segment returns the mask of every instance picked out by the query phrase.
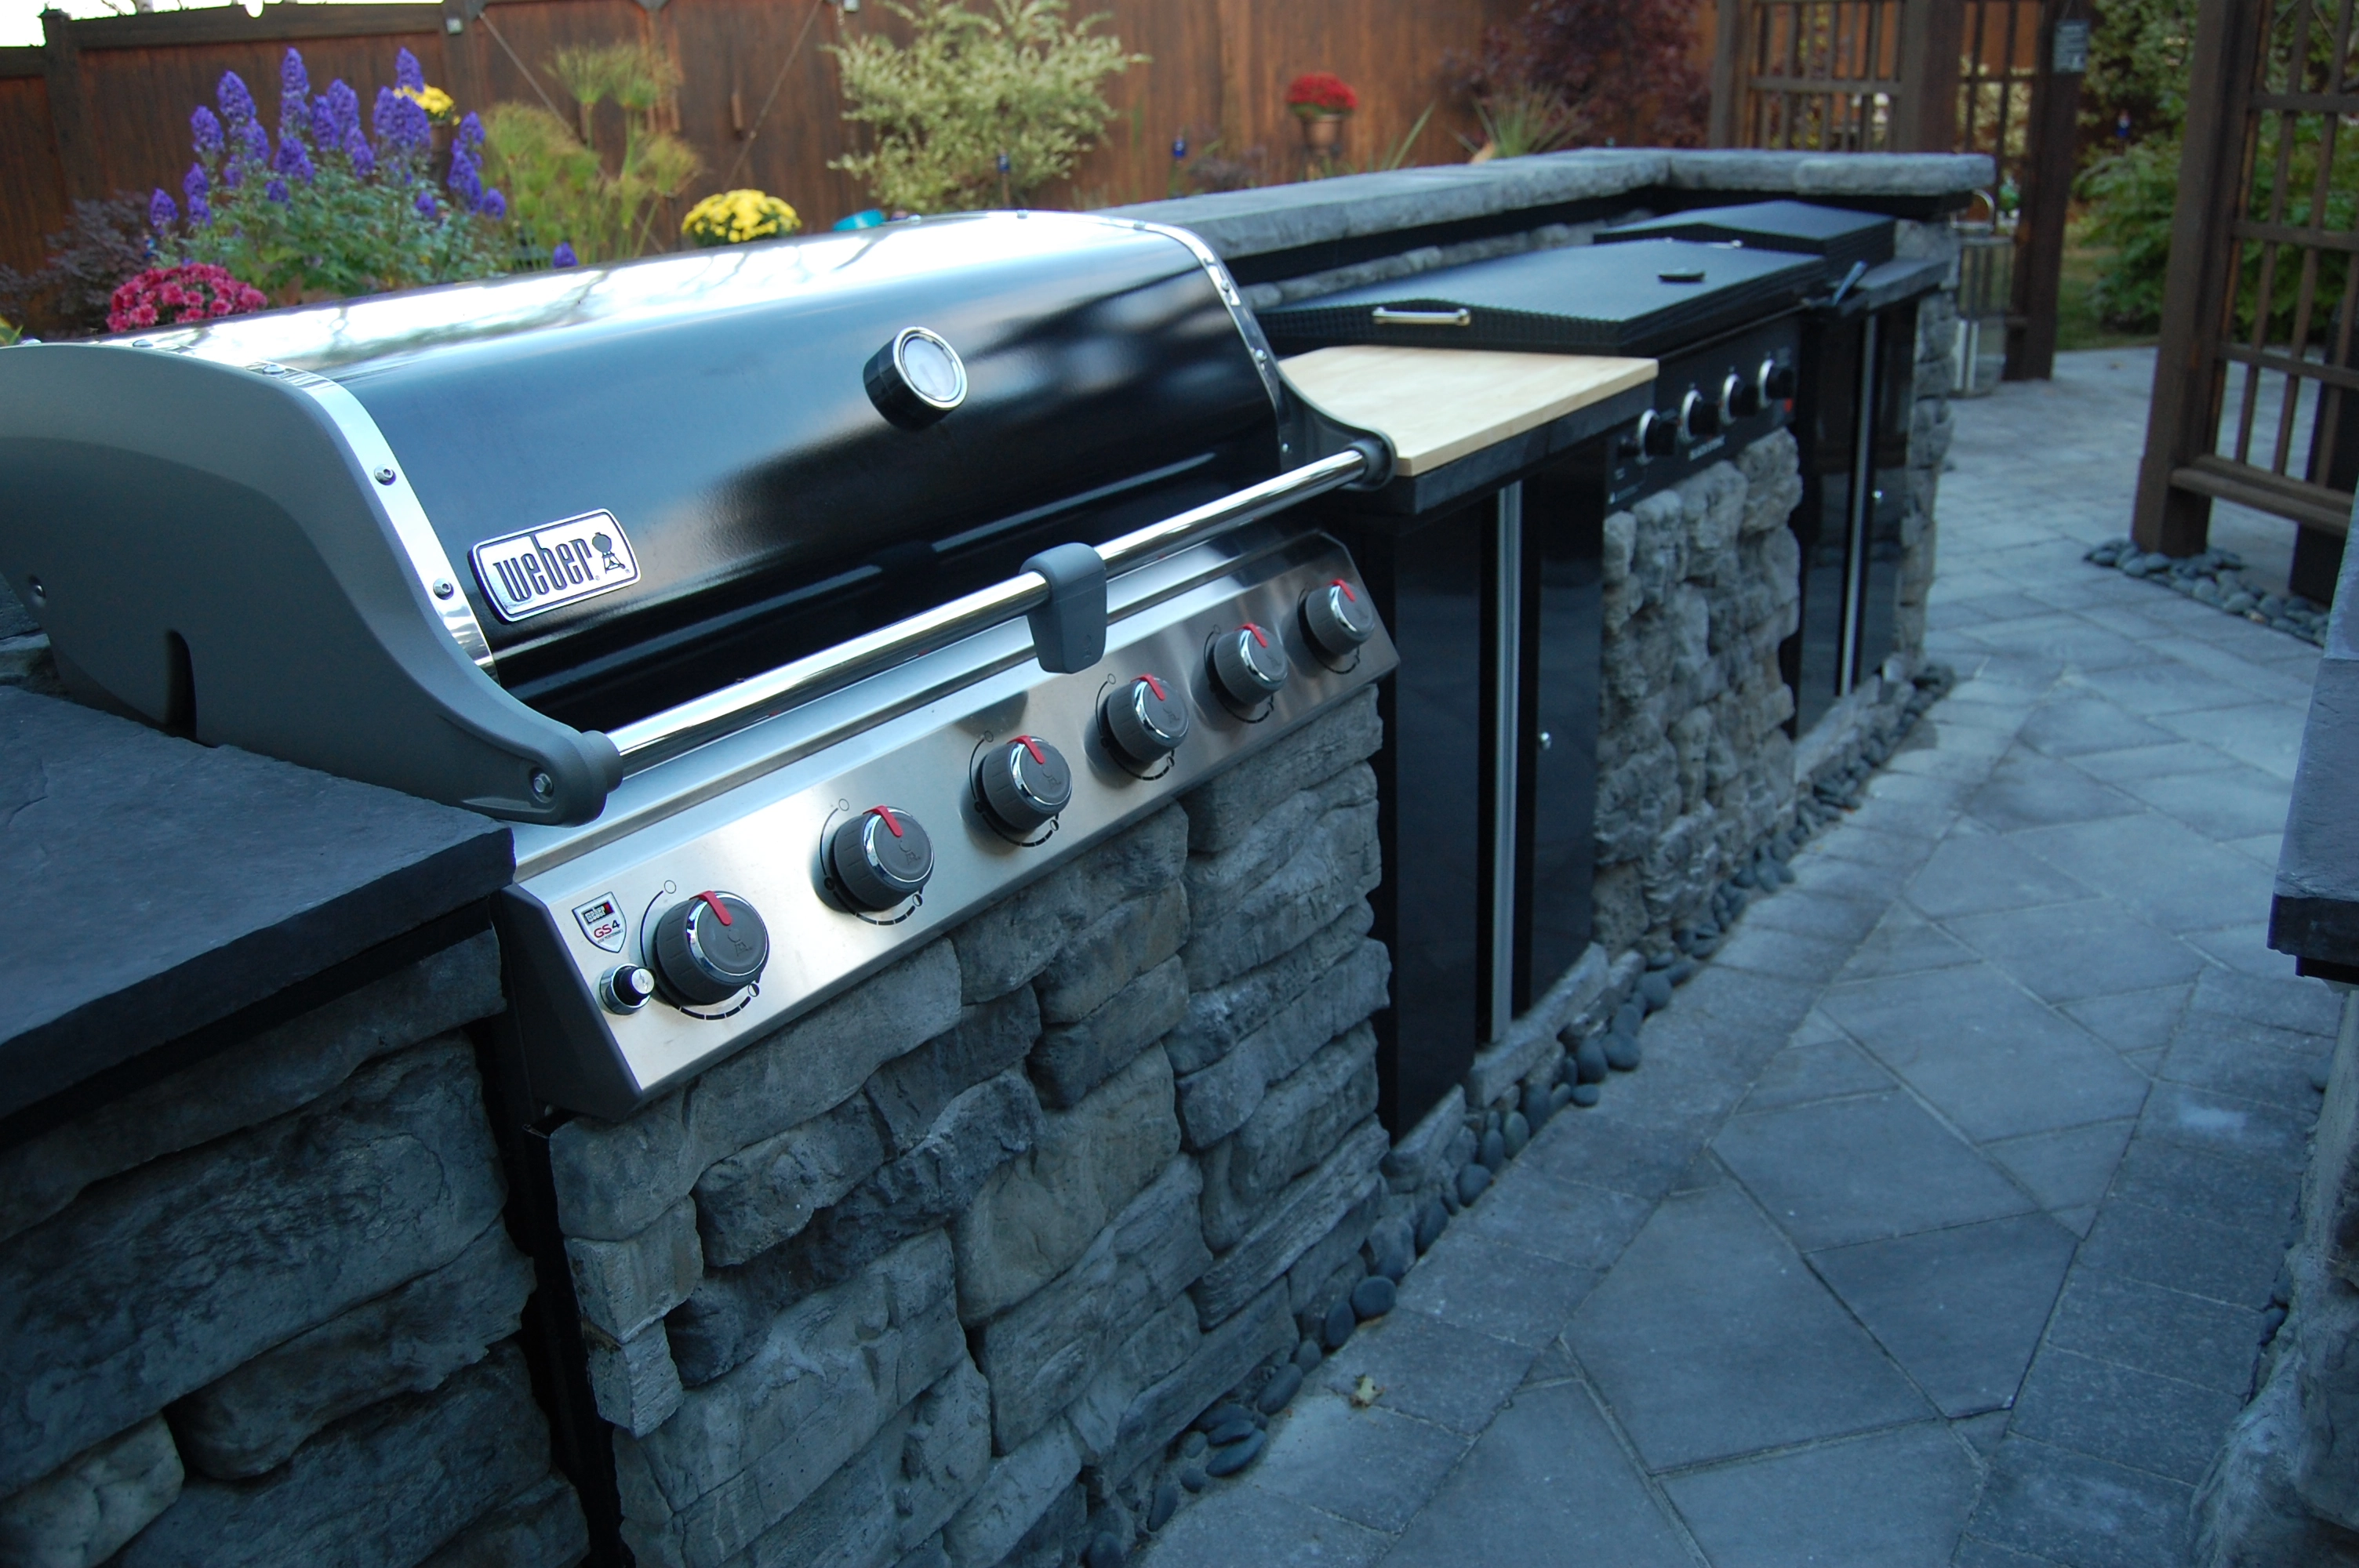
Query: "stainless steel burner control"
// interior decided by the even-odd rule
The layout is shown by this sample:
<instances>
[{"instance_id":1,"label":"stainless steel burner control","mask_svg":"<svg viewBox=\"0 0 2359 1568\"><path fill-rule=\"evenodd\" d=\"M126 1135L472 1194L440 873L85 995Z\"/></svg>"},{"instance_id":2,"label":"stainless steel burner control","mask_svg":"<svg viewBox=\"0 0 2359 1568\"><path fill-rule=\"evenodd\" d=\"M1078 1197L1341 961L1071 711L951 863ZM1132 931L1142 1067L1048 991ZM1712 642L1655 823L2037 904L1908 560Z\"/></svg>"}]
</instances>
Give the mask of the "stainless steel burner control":
<instances>
[{"instance_id":1,"label":"stainless steel burner control","mask_svg":"<svg viewBox=\"0 0 2359 1568\"><path fill-rule=\"evenodd\" d=\"M653 953L659 989L690 1005L709 1006L725 1002L757 979L768 960L770 949L766 926L751 903L734 893L706 890L668 910L655 924Z\"/></svg>"},{"instance_id":2,"label":"stainless steel burner control","mask_svg":"<svg viewBox=\"0 0 2359 1568\"><path fill-rule=\"evenodd\" d=\"M1377 626L1373 610L1350 582L1340 579L1305 594L1300 606L1302 627L1307 639L1318 650L1332 659L1349 659L1366 643Z\"/></svg>"},{"instance_id":3,"label":"stainless steel burner control","mask_svg":"<svg viewBox=\"0 0 2359 1568\"><path fill-rule=\"evenodd\" d=\"M1071 800L1072 780L1070 765L1056 747L1039 738L1027 735L986 750L978 775L978 793L986 815L1002 827L1019 835L1029 833L1055 818Z\"/></svg>"},{"instance_id":4,"label":"stainless steel burner control","mask_svg":"<svg viewBox=\"0 0 2359 1568\"><path fill-rule=\"evenodd\" d=\"M933 854L930 838L913 814L877 804L836 827L829 841L829 860L836 889L854 909L871 912L888 910L921 892L933 873Z\"/></svg>"},{"instance_id":5,"label":"stainless steel burner control","mask_svg":"<svg viewBox=\"0 0 2359 1568\"><path fill-rule=\"evenodd\" d=\"M1176 751L1190 731L1189 709L1171 688L1155 674L1141 674L1108 693L1099 707L1102 734L1112 752L1134 768L1149 768Z\"/></svg>"},{"instance_id":6,"label":"stainless steel burner control","mask_svg":"<svg viewBox=\"0 0 2359 1568\"><path fill-rule=\"evenodd\" d=\"M1214 638L1209 661L1209 670L1215 691L1229 706L1250 712L1259 707L1285 687L1291 670L1284 647L1261 625L1248 622Z\"/></svg>"}]
</instances>

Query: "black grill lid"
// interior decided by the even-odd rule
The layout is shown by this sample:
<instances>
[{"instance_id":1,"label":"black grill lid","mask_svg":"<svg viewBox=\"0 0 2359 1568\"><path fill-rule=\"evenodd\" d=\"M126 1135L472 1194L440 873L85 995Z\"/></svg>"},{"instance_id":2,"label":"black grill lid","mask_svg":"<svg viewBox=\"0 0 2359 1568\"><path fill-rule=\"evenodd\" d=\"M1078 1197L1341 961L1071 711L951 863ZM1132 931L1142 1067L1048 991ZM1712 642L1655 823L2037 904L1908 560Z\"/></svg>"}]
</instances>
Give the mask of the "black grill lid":
<instances>
[{"instance_id":1,"label":"black grill lid","mask_svg":"<svg viewBox=\"0 0 2359 1568\"><path fill-rule=\"evenodd\" d=\"M1264 329L1280 352L1355 343L1654 357L1793 308L1818 285L1822 265L1811 258L1667 239L1605 246L1578 246L1527 253L1359 287L1258 313Z\"/></svg>"},{"instance_id":2,"label":"black grill lid","mask_svg":"<svg viewBox=\"0 0 2359 1568\"><path fill-rule=\"evenodd\" d=\"M1713 243L1735 243L1756 249L1823 256L1828 282L1840 281L1855 264L1873 268L1893 258L1897 221L1891 217L1789 200L1773 200L1699 210L1614 226L1596 235L1599 243L1671 239Z\"/></svg>"}]
</instances>

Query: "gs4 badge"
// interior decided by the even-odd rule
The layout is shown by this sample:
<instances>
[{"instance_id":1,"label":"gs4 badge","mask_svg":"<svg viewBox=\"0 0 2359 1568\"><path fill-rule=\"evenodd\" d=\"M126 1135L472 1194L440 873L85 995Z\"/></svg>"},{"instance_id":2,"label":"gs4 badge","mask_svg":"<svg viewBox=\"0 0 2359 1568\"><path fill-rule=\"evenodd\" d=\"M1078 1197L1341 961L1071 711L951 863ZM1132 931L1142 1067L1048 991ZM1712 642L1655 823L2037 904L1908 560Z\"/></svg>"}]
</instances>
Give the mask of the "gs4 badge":
<instances>
[{"instance_id":1,"label":"gs4 badge","mask_svg":"<svg viewBox=\"0 0 2359 1568\"><path fill-rule=\"evenodd\" d=\"M617 954L622 952L625 939L626 921L614 893L607 892L576 906L572 912L586 937L597 946L608 952Z\"/></svg>"},{"instance_id":2,"label":"gs4 badge","mask_svg":"<svg viewBox=\"0 0 2359 1568\"><path fill-rule=\"evenodd\" d=\"M480 584L500 619L512 623L575 601L626 587L638 580L639 569L628 540L611 513L598 511L478 544L470 554Z\"/></svg>"}]
</instances>

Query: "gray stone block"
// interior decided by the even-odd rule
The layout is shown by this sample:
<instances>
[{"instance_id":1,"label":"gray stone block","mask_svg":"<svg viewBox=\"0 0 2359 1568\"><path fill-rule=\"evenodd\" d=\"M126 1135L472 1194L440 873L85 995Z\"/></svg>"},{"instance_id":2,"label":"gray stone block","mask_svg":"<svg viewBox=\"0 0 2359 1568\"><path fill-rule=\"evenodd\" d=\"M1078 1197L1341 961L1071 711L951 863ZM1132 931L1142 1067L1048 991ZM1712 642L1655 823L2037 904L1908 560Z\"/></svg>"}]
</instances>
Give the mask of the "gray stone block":
<instances>
[{"instance_id":1,"label":"gray stone block","mask_svg":"<svg viewBox=\"0 0 2359 1568\"><path fill-rule=\"evenodd\" d=\"M1353 1028L1386 1003L1390 956L1381 943L1363 939L1348 957L1213 1065L1178 1080L1179 1112L1190 1148L1207 1149L1245 1124L1261 1104L1270 1083L1289 1076L1328 1042Z\"/></svg>"},{"instance_id":2,"label":"gray stone block","mask_svg":"<svg viewBox=\"0 0 2359 1568\"><path fill-rule=\"evenodd\" d=\"M852 1097L879 1066L954 1027L960 1020L960 974L957 956L949 943L936 941L720 1064L689 1087L686 1098L686 1127L709 1162L802 1123Z\"/></svg>"},{"instance_id":3,"label":"gray stone block","mask_svg":"<svg viewBox=\"0 0 2359 1568\"><path fill-rule=\"evenodd\" d=\"M1381 1185L1375 1185L1353 1206L1325 1236L1311 1245L1287 1271L1288 1310L1299 1321L1305 1312L1344 1297L1366 1274L1366 1265L1358 1255L1383 1211L1386 1195Z\"/></svg>"},{"instance_id":4,"label":"gray stone block","mask_svg":"<svg viewBox=\"0 0 2359 1568\"><path fill-rule=\"evenodd\" d=\"M954 1568L995 1568L1071 1486L1082 1467L1083 1454L1069 1425L1060 1420L1044 1426L1018 1449L991 1463L987 1478L974 1495L944 1527L941 1545Z\"/></svg>"},{"instance_id":5,"label":"gray stone block","mask_svg":"<svg viewBox=\"0 0 2359 1568\"><path fill-rule=\"evenodd\" d=\"M484 1118L472 1051L438 1042L364 1066L342 1088L300 1110L190 1152L156 1161L90 1190L74 1206L0 1247L0 1496L16 1489L266 1349L454 1257L498 1215L504 1189Z\"/></svg>"},{"instance_id":6,"label":"gray stone block","mask_svg":"<svg viewBox=\"0 0 2359 1568\"><path fill-rule=\"evenodd\" d=\"M1192 1300L1183 1294L1169 1302L1133 1330L1068 1408L1065 1418L1082 1444L1086 1463L1103 1465L1120 1441L1124 1418L1140 1394L1183 1366L1203 1340Z\"/></svg>"},{"instance_id":7,"label":"gray stone block","mask_svg":"<svg viewBox=\"0 0 2359 1568\"><path fill-rule=\"evenodd\" d=\"M803 1230L817 1211L833 1204L883 1164L891 1152L869 1097L856 1096L818 1117L714 1162L696 1181L694 1209L706 1256L715 1267L736 1266Z\"/></svg>"},{"instance_id":8,"label":"gray stone block","mask_svg":"<svg viewBox=\"0 0 2359 1568\"><path fill-rule=\"evenodd\" d=\"M1190 896L1194 932L1182 952L1192 989L1212 988L1266 963L1305 941L1374 889L1382 875L1371 780L1371 798L1335 806L1299 827L1293 854L1255 860L1253 871L1278 864L1278 869L1253 886L1204 890L1224 893L1218 914L1206 911L1191 874L1211 860L1191 862ZM1251 837L1228 855L1258 847Z\"/></svg>"},{"instance_id":9,"label":"gray stone block","mask_svg":"<svg viewBox=\"0 0 2359 1568\"><path fill-rule=\"evenodd\" d=\"M1071 1110L1047 1112L1037 1144L996 1172L951 1228L957 1253L960 1315L970 1323L992 1317L1042 1287L1077 1260L1101 1229L1160 1173L1180 1144L1169 1063L1159 1047L1151 1047Z\"/></svg>"},{"instance_id":10,"label":"gray stone block","mask_svg":"<svg viewBox=\"0 0 2359 1568\"><path fill-rule=\"evenodd\" d=\"M616 1435L616 1462L631 1541L645 1560L716 1568L790 1513L869 1442L905 1406L965 1358L955 1311L951 1249L938 1232L905 1243L852 1281L800 1300L767 1322L756 1350L726 1375L687 1392L677 1413L644 1438Z\"/></svg>"},{"instance_id":11,"label":"gray stone block","mask_svg":"<svg viewBox=\"0 0 2359 1568\"><path fill-rule=\"evenodd\" d=\"M1041 1014L1037 996L1030 988L1019 988L994 1000L962 1008L957 1026L880 1067L868 1082L865 1094L886 1127L895 1152L904 1152L923 1137L950 1101L968 1088L1021 1062L1041 1033Z\"/></svg>"},{"instance_id":12,"label":"gray stone block","mask_svg":"<svg viewBox=\"0 0 2359 1568\"><path fill-rule=\"evenodd\" d=\"M586 1522L572 1487L553 1474L473 1523L420 1563L419 1568L571 1568L582 1561L590 1548Z\"/></svg>"},{"instance_id":13,"label":"gray stone block","mask_svg":"<svg viewBox=\"0 0 2359 1568\"><path fill-rule=\"evenodd\" d=\"M1203 1234L1208 1246L1222 1252L1235 1245L1259 1213L1294 1177L1321 1161L1353 1128L1375 1112L1377 1092L1373 1031L1363 1024L1331 1041L1293 1074L1269 1088L1253 1115L1237 1130L1204 1153Z\"/></svg>"},{"instance_id":14,"label":"gray stone block","mask_svg":"<svg viewBox=\"0 0 2359 1568\"><path fill-rule=\"evenodd\" d=\"M650 1324L629 1341L618 1344L592 1325L584 1325L583 1335L588 1374L597 1411L604 1421L643 1438L679 1409L684 1391L662 1322Z\"/></svg>"},{"instance_id":15,"label":"gray stone block","mask_svg":"<svg viewBox=\"0 0 2359 1568\"><path fill-rule=\"evenodd\" d=\"M1335 1227L1378 1184L1377 1167L1389 1142L1381 1127L1371 1122L1351 1136L1314 1169L1297 1179L1247 1236L1217 1261L1191 1289L1202 1323L1209 1327L1234 1313Z\"/></svg>"},{"instance_id":16,"label":"gray stone block","mask_svg":"<svg viewBox=\"0 0 2359 1568\"><path fill-rule=\"evenodd\" d=\"M1198 1218L1201 1179L1193 1162L1180 1156L1093 1241L1078 1261L1049 1283L983 1327L974 1337L979 1364L992 1385L995 1444L1003 1454L1016 1449L1081 1393L1140 1323L1192 1282L1211 1262Z\"/></svg>"},{"instance_id":17,"label":"gray stone block","mask_svg":"<svg viewBox=\"0 0 2359 1568\"><path fill-rule=\"evenodd\" d=\"M484 931L242 1044L0 1153L0 1242L58 1212L89 1184L288 1112L337 1087L362 1064L500 1011L503 1005L496 937Z\"/></svg>"},{"instance_id":18,"label":"gray stone block","mask_svg":"<svg viewBox=\"0 0 2359 1568\"><path fill-rule=\"evenodd\" d=\"M932 1228L968 1208L992 1175L1010 1161L1033 1150L1042 1136L1043 1119L1034 1090L1022 1074L1010 1069L958 1096L946 1107L931 1130L908 1153L883 1168L833 1208L824 1213L791 1249L798 1277L810 1286L842 1279L903 1239Z\"/></svg>"},{"instance_id":19,"label":"gray stone block","mask_svg":"<svg viewBox=\"0 0 2359 1568\"><path fill-rule=\"evenodd\" d=\"M283 1462L312 1433L385 1398L431 1390L456 1370L481 1360L490 1345L516 1334L522 1309L535 1284L533 1269L495 1221L451 1262L271 1348L170 1407L168 1415L190 1468L213 1479L255 1476Z\"/></svg>"},{"instance_id":20,"label":"gray stone block","mask_svg":"<svg viewBox=\"0 0 2359 1568\"><path fill-rule=\"evenodd\" d=\"M886 1424L870 1443L805 1501L757 1538L740 1561L751 1568L797 1568L823 1563L832 1568L886 1568L928 1541L985 1480L990 1463L986 1390L982 1378L962 1357L948 1375Z\"/></svg>"},{"instance_id":21,"label":"gray stone block","mask_svg":"<svg viewBox=\"0 0 2359 1568\"><path fill-rule=\"evenodd\" d=\"M1030 1054L1029 1070L1044 1104L1058 1108L1069 1108L1186 1017L1189 992L1184 966L1175 956L1136 977L1082 1020L1049 1026Z\"/></svg>"},{"instance_id":22,"label":"gray stone block","mask_svg":"<svg viewBox=\"0 0 2359 1568\"><path fill-rule=\"evenodd\" d=\"M1166 1036L1165 1044L1176 1072L1186 1074L1201 1070L1229 1054L1240 1040L1255 1032L1357 949L1372 926L1374 914L1366 901L1355 902L1308 940L1257 968L1217 987L1191 991L1186 1020Z\"/></svg>"},{"instance_id":23,"label":"gray stone block","mask_svg":"<svg viewBox=\"0 0 2359 1568\"><path fill-rule=\"evenodd\" d=\"M1184 887L1174 882L1114 907L1072 935L1060 954L1036 981L1041 1019L1050 1024L1075 1022L1093 1012L1136 977L1174 956L1188 935L1190 922Z\"/></svg>"},{"instance_id":24,"label":"gray stone block","mask_svg":"<svg viewBox=\"0 0 2359 1568\"><path fill-rule=\"evenodd\" d=\"M1185 872L1193 936L1209 935L1212 925L1240 906L1258 886L1301 851L1328 813L1373 802L1376 789L1373 769L1363 763L1283 797L1251 823L1240 837L1216 853L1190 855Z\"/></svg>"},{"instance_id":25,"label":"gray stone block","mask_svg":"<svg viewBox=\"0 0 2359 1568\"><path fill-rule=\"evenodd\" d=\"M1128 1476L1261 1361L1293 1346L1297 1331L1287 1308L1284 1286L1273 1284L1202 1337L1186 1362L1139 1393L1124 1414L1119 1436L1102 1469L1111 1476Z\"/></svg>"},{"instance_id":26,"label":"gray stone block","mask_svg":"<svg viewBox=\"0 0 2359 1568\"><path fill-rule=\"evenodd\" d=\"M95 1568L172 1505L180 1493L185 1475L170 1433L160 1417L153 1417L81 1454L39 1481L0 1502L0 1560L18 1568Z\"/></svg>"},{"instance_id":27,"label":"gray stone block","mask_svg":"<svg viewBox=\"0 0 2359 1568\"><path fill-rule=\"evenodd\" d=\"M688 1195L709 1161L689 1132L685 1117L685 1092L676 1090L615 1124L581 1116L560 1125L549 1136L549 1146L560 1226L568 1236L622 1241L642 1231L679 1199Z\"/></svg>"},{"instance_id":28,"label":"gray stone block","mask_svg":"<svg viewBox=\"0 0 2359 1568\"><path fill-rule=\"evenodd\" d=\"M408 1568L482 1516L538 1482L549 1471L548 1431L517 1349L506 1344L475 1367L462 1369L434 1392L386 1400L331 1427L302 1446L288 1463L254 1482L190 1481L176 1503L124 1551L119 1568L277 1568L288 1563L336 1563L342 1568Z\"/></svg>"},{"instance_id":29,"label":"gray stone block","mask_svg":"<svg viewBox=\"0 0 2359 1568\"><path fill-rule=\"evenodd\" d=\"M616 1341L627 1339L687 1299L703 1275L703 1262L693 1202L684 1199L674 1205L641 1233L622 1242L567 1238L566 1248L577 1303L583 1318Z\"/></svg>"},{"instance_id":30,"label":"gray stone block","mask_svg":"<svg viewBox=\"0 0 2359 1568\"><path fill-rule=\"evenodd\" d=\"M1190 826L1190 850L1198 855L1214 854L1240 841L1274 806L1295 793L1323 782L1378 751L1383 740L1375 687L1369 687L1254 757L1224 772L1182 797Z\"/></svg>"},{"instance_id":31,"label":"gray stone block","mask_svg":"<svg viewBox=\"0 0 2359 1568\"><path fill-rule=\"evenodd\" d=\"M1391 1191L1408 1195L1441 1179L1451 1169L1446 1163L1450 1145L1462 1130L1465 1102L1462 1090L1453 1087L1384 1157L1381 1167Z\"/></svg>"},{"instance_id":32,"label":"gray stone block","mask_svg":"<svg viewBox=\"0 0 2359 1568\"><path fill-rule=\"evenodd\" d=\"M963 977L963 1000L972 1003L995 998L1042 973L1075 935L1118 903L1152 892L1176 880L1186 855L1188 827L1185 816L1175 805L1127 829L1034 884L970 919L952 933Z\"/></svg>"},{"instance_id":33,"label":"gray stone block","mask_svg":"<svg viewBox=\"0 0 2359 1568\"><path fill-rule=\"evenodd\" d=\"M1486 1108L1508 1096L1525 1079L1561 1052L1559 1033L1568 1023L1597 1003L1606 992L1612 971L1602 948L1593 942L1573 968L1559 978L1538 1002L1516 1020L1500 1041L1478 1053L1469 1071L1466 1087L1468 1104Z\"/></svg>"}]
</instances>

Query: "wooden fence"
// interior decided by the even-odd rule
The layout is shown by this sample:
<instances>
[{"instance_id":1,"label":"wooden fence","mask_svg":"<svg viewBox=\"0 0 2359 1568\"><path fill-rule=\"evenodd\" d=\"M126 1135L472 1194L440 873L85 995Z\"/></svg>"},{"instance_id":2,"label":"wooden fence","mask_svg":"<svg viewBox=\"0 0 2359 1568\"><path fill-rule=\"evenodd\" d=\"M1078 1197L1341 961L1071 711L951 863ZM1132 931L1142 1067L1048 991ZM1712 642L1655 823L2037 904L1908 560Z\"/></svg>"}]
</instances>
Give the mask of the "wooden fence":
<instances>
[{"instance_id":1,"label":"wooden fence","mask_svg":"<svg viewBox=\"0 0 2359 1568\"><path fill-rule=\"evenodd\" d=\"M0 49L0 262L28 269L41 260L41 236L63 223L71 199L178 187L191 157L187 117L227 70L241 73L275 126L279 63L288 46L301 49L316 90L335 76L353 83L365 103L392 80L395 49L407 46L462 107L563 98L546 64L556 49L641 38L669 49L685 72L677 101L679 134L701 154L706 171L689 194L750 184L787 199L816 227L869 204L867 194L827 164L855 147L827 44L898 22L877 2L846 7L835 0L446 0L438 5L267 5L256 17L235 6L81 20L48 14L44 47ZM1474 46L1484 25L1519 11L1516 0L1078 0L1075 15L1102 9L1127 49L1153 57L1114 81L1107 95L1118 113L1104 139L1061 188L1035 195L1047 205L1093 206L1164 197L1174 189L1173 139L1185 135L1192 156L1218 142L1218 157L1257 158L1263 183L1302 177L1300 140L1281 100L1286 82L1303 70L1333 70L1356 87L1364 106L1347 125L1338 162L1371 168L1398 144L1429 104L1436 106L1408 161L1460 161L1474 124L1447 80L1445 56Z\"/></svg>"}]
</instances>

